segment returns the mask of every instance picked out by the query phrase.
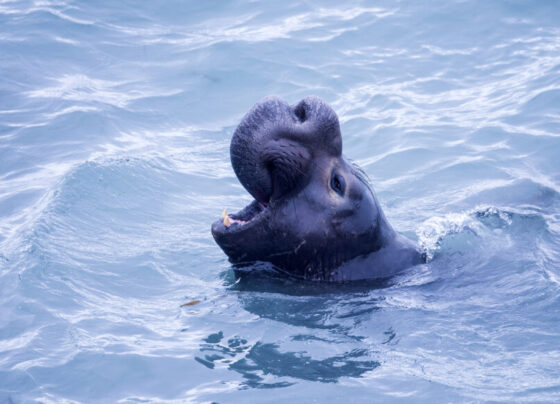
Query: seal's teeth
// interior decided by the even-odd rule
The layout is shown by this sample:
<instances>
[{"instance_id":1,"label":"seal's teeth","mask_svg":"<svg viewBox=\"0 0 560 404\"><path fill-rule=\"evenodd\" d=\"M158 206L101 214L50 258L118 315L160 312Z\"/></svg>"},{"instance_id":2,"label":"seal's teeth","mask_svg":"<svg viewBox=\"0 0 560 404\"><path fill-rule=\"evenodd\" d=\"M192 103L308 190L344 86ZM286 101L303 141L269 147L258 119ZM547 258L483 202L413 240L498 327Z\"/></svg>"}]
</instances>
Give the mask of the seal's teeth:
<instances>
[{"instance_id":1,"label":"seal's teeth","mask_svg":"<svg viewBox=\"0 0 560 404\"><path fill-rule=\"evenodd\" d=\"M224 209L221 215L221 218L224 219L227 217L228 217L227 211L228 210Z\"/></svg>"},{"instance_id":2,"label":"seal's teeth","mask_svg":"<svg viewBox=\"0 0 560 404\"><path fill-rule=\"evenodd\" d=\"M223 220L223 222L224 226L229 227L231 225L231 221L228 215L226 214Z\"/></svg>"}]
</instances>

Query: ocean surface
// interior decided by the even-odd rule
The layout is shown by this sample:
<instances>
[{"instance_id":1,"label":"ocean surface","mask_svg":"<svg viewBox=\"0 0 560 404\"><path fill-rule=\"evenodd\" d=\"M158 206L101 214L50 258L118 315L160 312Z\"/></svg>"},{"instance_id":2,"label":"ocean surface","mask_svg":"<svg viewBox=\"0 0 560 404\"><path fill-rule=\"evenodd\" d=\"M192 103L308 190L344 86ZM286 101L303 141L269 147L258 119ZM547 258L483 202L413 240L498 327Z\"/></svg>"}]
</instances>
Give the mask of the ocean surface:
<instances>
[{"instance_id":1,"label":"ocean surface","mask_svg":"<svg viewBox=\"0 0 560 404\"><path fill-rule=\"evenodd\" d=\"M284 1L0 1L0 403L94 403L185 402L189 403L366 402L560 402L560 7L557 1L398 1L394 2ZM235 178L229 159L229 142L236 125L251 106L266 95L278 95L293 104L309 94L323 97L340 115L345 155L365 168L392 227L419 243L430 260L383 284L324 284L298 281L257 269L237 280L227 259L211 237L210 226L225 208L235 213L252 199Z\"/></svg>"}]
</instances>

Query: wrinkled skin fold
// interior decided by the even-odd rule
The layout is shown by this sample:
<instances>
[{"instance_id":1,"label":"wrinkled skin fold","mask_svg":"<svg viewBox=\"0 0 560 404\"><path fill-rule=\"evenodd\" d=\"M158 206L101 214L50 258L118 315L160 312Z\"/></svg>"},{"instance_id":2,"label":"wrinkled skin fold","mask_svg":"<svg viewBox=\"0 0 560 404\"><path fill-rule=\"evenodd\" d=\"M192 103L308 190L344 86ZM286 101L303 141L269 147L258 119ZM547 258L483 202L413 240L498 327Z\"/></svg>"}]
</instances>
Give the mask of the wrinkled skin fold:
<instances>
[{"instance_id":1,"label":"wrinkled skin fold","mask_svg":"<svg viewBox=\"0 0 560 404\"><path fill-rule=\"evenodd\" d=\"M423 256L412 242L394 231L387 221L365 175L358 167L347 162L342 154L342 139L337 115L324 101L316 97L308 97L292 107L278 97L267 97L255 105L244 117L233 135L230 150L232 166L241 184L254 197L254 201L241 211L212 223L212 234L217 243L235 265L260 261L269 262L281 271L296 277L312 280L337 281L384 278L424 261Z\"/></svg>"}]
</instances>

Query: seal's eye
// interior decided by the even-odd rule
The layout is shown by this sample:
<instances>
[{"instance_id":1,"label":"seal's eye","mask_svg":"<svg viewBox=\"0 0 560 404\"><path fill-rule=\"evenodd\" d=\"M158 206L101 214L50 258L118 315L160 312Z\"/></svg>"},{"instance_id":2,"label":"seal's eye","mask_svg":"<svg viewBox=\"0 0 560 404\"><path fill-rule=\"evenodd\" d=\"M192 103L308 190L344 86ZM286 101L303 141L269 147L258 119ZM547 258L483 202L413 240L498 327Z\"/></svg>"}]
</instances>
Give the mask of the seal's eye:
<instances>
[{"instance_id":1,"label":"seal's eye","mask_svg":"<svg viewBox=\"0 0 560 404\"><path fill-rule=\"evenodd\" d=\"M332 172L331 178L330 185L333 190L341 196L344 196L345 188L346 184L344 178L339 174L334 171Z\"/></svg>"}]
</instances>

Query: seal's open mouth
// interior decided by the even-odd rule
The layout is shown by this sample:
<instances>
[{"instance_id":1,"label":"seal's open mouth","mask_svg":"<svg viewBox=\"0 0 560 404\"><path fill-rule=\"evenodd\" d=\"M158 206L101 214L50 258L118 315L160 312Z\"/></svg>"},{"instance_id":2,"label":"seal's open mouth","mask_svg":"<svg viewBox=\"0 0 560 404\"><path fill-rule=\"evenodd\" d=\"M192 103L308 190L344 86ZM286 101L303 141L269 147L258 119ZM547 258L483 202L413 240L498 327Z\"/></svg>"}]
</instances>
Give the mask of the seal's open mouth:
<instances>
[{"instance_id":1,"label":"seal's open mouth","mask_svg":"<svg viewBox=\"0 0 560 404\"><path fill-rule=\"evenodd\" d=\"M239 212L232 214L228 214L226 210L224 209L220 220L214 223L212 230L221 233L232 233L246 228L259 221L264 218L265 214L268 210L268 206L256 200L254 200Z\"/></svg>"}]
</instances>

